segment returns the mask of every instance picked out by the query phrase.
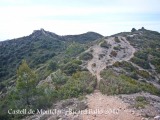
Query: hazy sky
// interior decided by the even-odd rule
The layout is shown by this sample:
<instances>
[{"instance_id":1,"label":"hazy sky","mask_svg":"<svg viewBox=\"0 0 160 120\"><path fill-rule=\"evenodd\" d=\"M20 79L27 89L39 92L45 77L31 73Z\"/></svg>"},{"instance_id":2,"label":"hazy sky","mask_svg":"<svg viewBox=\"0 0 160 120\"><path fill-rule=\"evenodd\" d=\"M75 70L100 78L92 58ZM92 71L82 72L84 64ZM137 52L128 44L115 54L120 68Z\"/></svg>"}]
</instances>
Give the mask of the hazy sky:
<instances>
[{"instance_id":1,"label":"hazy sky","mask_svg":"<svg viewBox=\"0 0 160 120\"><path fill-rule=\"evenodd\" d=\"M0 0L0 40L15 38L31 34L34 30L38 29L43 28L48 31L56 33L60 35L73 34L78 34L83 33L89 31L94 31L106 36L109 35L114 34L118 32L129 31L134 27L138 29L143 26L147 29L155 30L156 31L160 31L160 0Z\"/></svg>"}]
</instances>

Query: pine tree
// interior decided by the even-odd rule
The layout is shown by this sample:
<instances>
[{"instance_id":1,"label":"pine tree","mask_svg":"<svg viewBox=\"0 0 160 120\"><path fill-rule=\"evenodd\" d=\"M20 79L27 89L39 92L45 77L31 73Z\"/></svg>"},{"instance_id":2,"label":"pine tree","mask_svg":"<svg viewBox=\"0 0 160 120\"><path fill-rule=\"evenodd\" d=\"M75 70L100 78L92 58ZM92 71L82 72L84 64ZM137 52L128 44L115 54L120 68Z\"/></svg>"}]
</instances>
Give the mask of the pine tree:
<instances>
[{"instance_id":1,"label":"pine tree","mask_svg":"<svg viewBox=\"0 0 160 120\"><path fill-rule=\"evenodd\" d=\"M21 65L19 67L17 71L17 78L16 85L16 89L18 96L19 100L19 104L21 104L25 107L30 108L33 106L35 98L34 97L36 94L36 82L37 84L36 74L30 69L25 60L23 60Z\"/></svg>"}]
</instances>

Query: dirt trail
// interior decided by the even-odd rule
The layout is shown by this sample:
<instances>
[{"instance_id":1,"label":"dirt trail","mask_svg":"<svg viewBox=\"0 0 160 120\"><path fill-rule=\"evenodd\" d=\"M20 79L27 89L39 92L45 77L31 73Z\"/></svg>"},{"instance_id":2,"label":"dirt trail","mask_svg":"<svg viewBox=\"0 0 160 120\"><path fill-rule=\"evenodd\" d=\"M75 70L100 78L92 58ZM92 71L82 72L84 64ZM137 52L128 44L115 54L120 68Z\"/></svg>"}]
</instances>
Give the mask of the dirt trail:
<instances>
[{"instance_id":1,"label":"dirt trail","mask_svg":"<svg viewBox=\"0 0 160 120\"><path fill-rule=\"evenodd\" d=\"M93 112L95 112L99 110L101 112L86 114L82 115L82 119L85 120L141 120L142 118L139 113L134 113L136 112L128 108L129 105L123 102L122 100L115 96L109 96L100 94L102 93L97 89L96 89L93 94L87 95L88 110L90 110ZM117 44L112 36L111 38L107 39L108 43L108 44L112 45L108 49L100 47L100 45L96 45L91 47L92 51L93 59L88 62L87 68L91 73L97 77L97 86L99 86L99 83L101 79L100 72L108 66L111 65L117 61L123 61L123 60L127 61L134 56L135 49L131 46L129 42L123 37L119 37L120 42L118 43ZM117 45L121 47L122 49L118 51L115 52L117 52L117 56L113 57L112 55L111 57L111 52L114 51L114 47L117 47ZM101 54L104 57L100 57Z\"/></svg>"},{"instance_id":2,"label":"dirt trail","mask_svg":"<svg viewBox=\"0 0 160 120\"><path fill-rule=\"evenodd\" d=\"M123 102L122 100L115 96L112 96L102 95L98 90L94 90L96 91L92 94L87 96L88 100L88 111L92 111L86 115L86 114L82 116L82 119L85 120L140 120L142 119L139 113L136 113L135 111L128 108L129 105Z\"/></svg>"},{"instance_id":3,"label":"dirt trail","mask_svg":"<svg viewBox=\"0 0 160 120\"><path fill-rule=\"evenodd\" d=\"M88 62L87 68L91 73L97 77L97 86L99 86L99 82L101 78L100 76L100 72L108 66L112 65L117 61L127 61L131 59L134 55L135 50L126 39L125 37L119 37L119 41L118 43L116 42L114 37L111 37L105 40L106 41L107 41L110 46L109 48L104 48L99 45L95 45L91 47L88 51L92 50L93 59ZM115 51L117 55L116 56L112 56L111 52ZM120 48L119 50L115 50L115 48Z\"/></svg>"}]
</instances>

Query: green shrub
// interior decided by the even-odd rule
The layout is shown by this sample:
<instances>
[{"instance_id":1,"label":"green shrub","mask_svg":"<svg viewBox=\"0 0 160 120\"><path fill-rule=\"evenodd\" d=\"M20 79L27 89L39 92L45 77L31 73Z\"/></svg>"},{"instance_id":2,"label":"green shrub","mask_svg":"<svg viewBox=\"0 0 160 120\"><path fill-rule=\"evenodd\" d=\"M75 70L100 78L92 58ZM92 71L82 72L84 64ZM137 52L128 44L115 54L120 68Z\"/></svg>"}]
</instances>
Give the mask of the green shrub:
<instances>
[{"instance_id":1,"label":"green shrub","mask_svg":"<svg viewBox=\"0 0 160 120\"><path fill-rule=\"evenodd\" d=\"M130 77L136 80L138 80L138 76L136 72L131 72Z\"/></svg>"},{"instance_id":2,"label":"green shrub","mask_svg":"<svg viewBox=\"0 0 160 120\"><path fill-rule=\"evenodd\" d=\"M116 75L113 71L109 70L103 70L105 71L101 72L101 75L103 79L100 82L100 90L102 93L111 95L114 94L125 94L134 93L142 91L148 92L153 94L160 95L160 91L153 85L149 83L145 83L137 81L129 77L122 74L120 75Z\"/></svg>"},{"instance_id":3,"label":"green shrub","mask_svg":"<svg viewBox=\"0 0 160 120\"><path fill-rule=\"evenodd\" d=\"M112 65L116 67L121 67L121 62L117 61Z\"/></svg>"},{"instance_id":4,"label":"green shrub","mask_svg":"<svg viewBox=\"0 0 160 120\"><path fill-rule=\"evenodd\" d=\"M77 64L70 62L66 64L65 64L62 69L64 73L68 75L72 75L73 73L77 73L76 72L81 70L81 67Z\"/></svg>"},{"instance_id":5,"label":"green shrub","mask_svg":"<svg viewBox=\"0 0 160 120\"><path fill-rule=\"evenodd\" d=\"M121 50L121 47L119 46L114 46L113 49L116 50Z\"/></svg>"},{"instance_id":6,"label":"green shrub","mask_svg":"<svg viewBox=\"0 0 160 120\"><path fill-rule=\"evenodd\" d=\"M137 96L135 99L136 102L134 106L137 108L145 108L146 105L150 103L146 100L146 98L142 96Z\"/></svg>"},{"instance_id":7,"label":"green shrub","mask_svg":"<svg viewBox=\"0 0 160 120\"><path fill-rule=\"evenodd\" d=\"M141 102L146 101L146 98L142 96L137 96L135 100L138 102Z\"/></svg>"},{"instance_id":8,"label":"green shrub","mask_svg":"<svg viewBox=\"0 0 160 120\"><path fill-rule=\"evenodd\" d=\"M136 32L136 29L134 28L132 28L131 32Z\"/></svg>"},{"instance_id":9,"label":"green shrub","mask_svg":"<svg viewBox=\"0 0 160 120\"><path fill-rule=\"evenodd\" d=\"M136 106L134 107L138 109L143 108L141 109L145 108L145 105L147 105L141 102L136 102L134 106Z\"/></svg>"},{"instance_id":10,"label":"green shrub","mask_svg":"<svg viewBox=\"0 0 160 120\"><path fill-rule=\"evenodd\" d=\"M84 51L84 46L82 44L76 43L71 43L73 44L69 45L66 51L66 54L70 56L75 56L79 54Z\"/></svg>"},{"instance_id":11,"label":"green shrub","mask_svg":"<svg viewBox=\"0 0 160 120\"><path fill-rule=\"evenodd\" d=\"M94 57L93 56L91 53L86 52L87 53L82 53L84 54L80 55L80 59L83 60L87 60L85 61L90 60Z\"/></svg>"},{"instance_id":12,"label":"green shrub","mask_svg":"<svg viewBox=\"0 0 160 120\"><path fill-rule=\"evenodd\" d=\"M148 72L143 70L137 70L136 73L141 76L145 78L149 78L150 76Z\"/></svg>"},{"instance_id":13,"label":"green shrub","mask_svg":"<svg viewBox=\"0 0 160 120\"><path fill-rule=\"evenodd\" d=\"M141 67L145 69L150 69L151 68L149 64L149 62L139 58L135 57L134 57L130 60Z\"/></svg>"},{"instance_id":14,"label":"green shrub","mask_svg":"<svg viewBox=\"0 0 160 120\"><path fill-rule=\"evenodd\" d=\"M114 41L115 39L115 42L120 43L120 41L118 37L115 37Z\"/></svg>"},{"instance_id":15,"label":"green shrub","mask_svg":"<svg viewBox=\"0 0 160 120\"><path fill-rule=\"evenodd\" d=\"M136 57L144 60L148 60L148 51L139 51L135 53L135 55Z\"/></svg>"},{"instance_id":16,"label":"green shrub","mask_svg":"<svg viewBox=\"0 0 160 120\"><path fill-rule=\"evenodd\" d=\"M155 58L151 60L151 62L155 67L157 72L160 73L160 61L159 63L160 59L160 58Z\"/></svg>"},{"instance_id":17,"label":"green shrub","mask_svg":"<svg viewBox=\"0 0 160 120\"><path fill-rule=\"evenodd\" d=\"M123 77L125 76L118 76L111 71L109 70L110 71L105 71L101 73L101 74L103 78L103 79L100 83L100 91L102 91L102 93L105 93L110 95L115 94L121 94L128 93L126 94L138 92L140 91L137 85L136 86L136 82L131 79L127 78L127 79Z\"/></svg>"},{"instance_id":18,"label":"green shrub","mask_svg":"<svg viewBox=\"0 0 160 120\"><path fill-rule=\"evenodd\" d=\"M83 64L82 63L82 61L80 60L75 59L71 62L79 65Z\"/></svg>"},{"instance_id":19,"label":"green shrub","mask_svg":"<svg viewBox=\"0 0 160 120\"><path fill-rule=\"evenodd\" d=\"M150 76L148 72L143 70L139 70L136 68L130 63L125 61L119 62L118 61L114 63L113 66L118 67L120 67L126 70L126 71L130 71L131 72L130 77L132 77L134 79L138 79L138 76L136 75L139 75L145 78L149 78Z\"/></svg>"},{"instance_id":20,"label":"green shrub","mask_svg":"<svg viewBox=\"0 0 160 120\"><path fill-rule=\"evenodd\" d=\"M118 56L117 55L117 52L115 51L111 51L110 55L114 57Z\"/></svg>"},{"instance_id":21,"label":"green shrub","mask_svg":"<svg viewBox=\"0 0 160 120\"><path fill-rule=\"evenodd\" d=\"M133 72L137 69L130 63L125 61L119 62L118 61L114 63L113 66L118 67L124 68L125 70Z\"/></svg>"},{"instance_id":22,"label":"green shrub","mask_svg":"<svg viewBox=\"0 0 160 120\"><path fill-rule=\"evenodd\" d=\"M63 73L62 72L60 69L55 72L51 74L52 81L57 85L62 85L66 83L68 79L68 77Z\"/></svg>"},{"instance_id":23,"label":"green shrub","mask_svg":"<svg viewBox=\"0 0 160 120\"><path fill-rule=\"evenodd\" d=\"M157 72L160 73L160 69L159 65L160 67L160 61L159 63L160 59L160 51L156 49L155 48L156 45L154 45L152 44L156 44L158 42L152 41L153 42L149 41L152 46L153 45L153 46L154 47L150 48L145 47L148 49L144 49L135 53L135 57L131 59L133 62L145 69L149 69L151 68L149 64L150 61L155 67Z\"/></svg>"},{"instance_id":24,"label":"green shrub","mask_svg":"<svg viewBox=\"0 0 160 120\"><path fill-rule=\"evenodd\" d=\"M107 43L108 42L104 40L104 41L100 43L100 46L105 48L109 48L111 46Z\"/></svg>"},{"instance_id":25,"label":"green shrub","mask_svg":"<svg viewBox=\"0 0 160 120\"><path fill-rule=\"evenodd\" d=\"M48 66L48 69L52 71L56 70L58 67L57 63L52 61L51 61Z\"/></svg>"},{"instance_id":26,"label":"green shrub","mask_svg":"<svg viewBox=\"0 0 160 120\"><path fill-rule=\"evenodd\" d=\"M48 66L41 66L40 69L37 69L36 72L38 75L37 74L38 78L39 82L41 80L46 79L46 77L50 75L52 71L48 69Z\"/></svg>"},{"instance_id":27,"label":"green shrub","mask_svg":"<svg viewBox=\"0 0 160 120\"><path fill-rule=\"evenodd\" d=\"M82 95L86 95L85 94L93 92L94 89L96 85L96 78L92 76L89 72L84 71L82 72L78 72L72 75L72 77L68 80L66 84L62 86L58 89L58 97L61 99L65 99L73 97L77 97Z\"/></svg>"}]
</instances>

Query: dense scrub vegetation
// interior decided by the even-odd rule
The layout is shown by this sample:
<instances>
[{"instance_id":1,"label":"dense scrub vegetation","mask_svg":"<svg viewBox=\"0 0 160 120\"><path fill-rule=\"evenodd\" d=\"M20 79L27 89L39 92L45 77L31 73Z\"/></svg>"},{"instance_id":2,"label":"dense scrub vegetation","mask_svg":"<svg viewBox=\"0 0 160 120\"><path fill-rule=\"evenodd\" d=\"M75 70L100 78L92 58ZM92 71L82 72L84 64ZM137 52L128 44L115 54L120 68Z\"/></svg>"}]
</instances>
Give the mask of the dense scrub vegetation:
<instances>
[{"instance_id":1,"label":"dense scrub vegetation","mask_svg":"<svg viewBox=\"0 0 160 120\"><path fill-rule=\"evenodd\" d=\"M124 48L121 48L121 46L114 46L113 48L114 50L118 50L118 51Z\"/></svg>"},{"instance_id":2,"label":"dense scrub vegetation","mask_svg":"<svg viewBox=\"0 0 160 120\"><path fill-rule=\"evenodd\" d=\"M120 41L118 37L115 37L114 41L115 39L115 42L120 43Z\"/></svg>"},{"instance_id":3,"label":"dense scrub vegetation","mask_svg":"<svg viewBox=\"0 0 160 120\"><path fill-rule=\"evenodd\" d=\"M134 57L130 60L135 63L141 67L145 69L150 69L151 68L149 64L148 58L148 54L143 51L138 51L140 52L135 53L135 57Z\"/></svg>"},{"instance_id":4,"label":"dense scrub vegetation","mask_svg":"<svg viewBox=\"0 0 160 120\"><path fill-rule=\"evenodd\" d=\"M4 41L6 42L1 43L0 60L1 61L0 64L1 71L0 72L0 80L2 81L7 79L13 76L22 59L26 59L31 67L34 68L38 66L40 64L42 64L48 60L53 58L56 54L57 53L61 51L65 48L63 41L53 40L48 38L44 39L30 39L26 37L24 38L19 38L18 40L12 41L14 40L8 41Z\"/></svg>"},{"instance_id":5,"label":"dense scrub vegetation","mask_svg":"<svg viewBox=\"0 0 160 120\"><path fill-rule=\"evenodd\" d=\"M31 35L24 37L7 41L1 42L0 43L0 49L1 47L0 54L0 82L7 80L16 75L16 70L20 64L22 59L26 59L31 68L36 69L42 67L44 63L47 68L46 63L47 61L61 55L63 56L74 57L85 50L85 48L89 42L93 41L102 37L104 37L101 35L93 32L89 32L84 34L78 35L60 36L42 29L41 30L37 30L32 33ZM15 77L11 79L13 80Z\"/></svg>"},{"instance_id":6,"label":"dense scrub vegetation","mask_svg":"<svg viewBox=\"0 0 160 120\"><path fill-rule=\"evenodd\" d=\"M114 37L118 35L126 37L128 41L129 41L131 45L135 47L137 50L135 54L135 58L134 56L131 60L135 63L141 67L145 69L151 69L152 65L151 67L150 63L155 66L156 72L160 73L160 62L157 61L159 61L160 53L160 33L159 33L155 31L147 30L143 27L142 28L138 30L132 29L132 32L124 32L113 35Z\"/></svg>"},{"instance_id":7,"label":"dense scrub vegetation","mask_svg":"<svg viewBox=\"0 0 160 120\"><path fill-rule=\"evenodd\" d=\"M134 106L138 109L141 108L145 108L146 105L150 103L146 100L148 99L142 96L137 96L135 100L136 102Z\"/></svg>"},{"instance_id":8,"label":"dense scrub vegetation","mask_svg":"<svg viewBox=\"0 0 160 120\"><path fill-rule=\"evenodd\" d=\"M100 44L101 47L108 48L110 47L110 44L107 43L107 41L103 40Z\"/></svg>"},{"instance_id":9,"label":"dense scrub vegetation","mask_svg":"<svg viewBox=\"0 0 160 120\"><path fill-rule=\"evenodd\" d=\"M96 84L96 78L91 75L88 71L83 71L81 68L82 61L77 59L77 56L83 52L90 44L89 42L93 41L102 37L104 37L97 33L89 32L84 34L78 35L60 36L42 29L34 31L31 35L24 37L8 41L0 42L0 86L1 94L0 111L1 111L0 115L0 119L13 119L17 120L24 116L20 115L8 115L7 110L11 108L17 108L17 107L26 109L33 108L34 110L39 109L45 109L49 107L58 100L82 96L93 91ZM16 77L16 71L20 65L23 59L26 59L28 65L21 65L24 66L31 66L23 68L28 69L29 73L34 73L36 77L31 80L36 80L35 84L30 84L26 85L18 78L24 78L18 74ZM51 74L52 82L47 84L46 80ZM27 90L29 90L28 94L23 94L21 93ZM25 72L22 70L18 70L22 73ZM39 84L44 80L45 81L43 84ZM33 90L31 85L35 85ZM27 98L26 102L22 98ZM32 100L32 104L28 101ZM26 78L28 81L31 78ZM21 91L17 92L18 88ZM24 87L17 87L18 86L23 86ZM21 97L18 96L21 95Z\"/></svg>"},{"instance_id":10,"label":"dense scrub vegetation","mask_svg":"<svg viewBox=\"0 0 160 120\"><path fill-rule=\"evenodd\" d=\"M122 68L128 73L131 73L127 75L131 76L130 77L137 80L139 77L137 76L140 76L144 78L149 79L151 77L147 71L141 70L140 70L132 65L131 63L124 61L120 62L116 62L112 65L115 67Z\"/></svg>"},{"instance_id":11,"label":"dense scrub vegetation","mask_svg":"<svg viewBox=\"0 0 160 120\"><path fill-rule=\"evenodd\" d=\"M77 97L89 93L93 92L94 89L96 85L96 78L89 73L90 72L84 71L79 72L81 71L75 73L71 76L68 76L60 70L57 70L57 71L51 74L52 82L52 84L54 87L55 88L49 87L49 84L44 84L40 87L44 87L45 89L49 89L53 91L54 95L56 95L57 96L53 99L65 99L73 97Z\"/></svg>"},{"instance_id":12,"label":"dense scrub vegetation","mask_svg":"<svg viewBox=\"0 0 160 120\"><path fill-rule=\"evenodd\" d=\"M80 57L81 60L87 60L85 61L90 60L94 57L93 56L91 53L87 52L86 52L80 55Z\"/></svg>"},{"instance_id":13,"label":"dense scrub vegetation","mask_svg":"<svg viewBox=\"0 0 160 120\"><path fill-rule=\"evenodd\" d=\"M153 85L149 83L144 82L140 82L136 80L122 74L118 75L116 74L111 70L104 70L101 74L102 78L104 78L100 81L100 85L99 87L101 92L105 94L111 95L116 94L125 94L134 93L142 91L148 92L153 94L160 95L160 91Z\"/></svg>"},{"instance_id":14,"label":"dense scrub vegetation","mask_svg":"<svg viewBox=\"0 0 160 120\"><path fill-rule=\"evenodd\" d=\"M76 72L81 70L81 67L79 66L80 65L74 62L69 62L63 66L62 69L64 72L65 73L68 75L71 75Z\"/></svg>"},{"instance_id":15,"label":"dense scrub vegetation","mask_svg":"<svg viewBox=\"0 0 160 120\"><path fill-rule=\"evenodd\" d=\"M154 68L155 66L157 72L160 73L160 64L159 60L160 62L159 56L160 58L160 50L156 49L153 49L149 48L149 49L138 51L139 52L135 53L135 57L134 57L130 60L135 63L145 69L149 69L151 68L150 64L154 65Z\"/></svg>"},{"instance_id":16,"label":"dense scrub vegetation","mask_svg":"<svg viewBox=\"0 0 160 120\"><path fill-rule=\"evenodd\" d=\"M45 109L53 105L53 103L59 100L75 97L79 97L87 94L92 92L95 88L96 84L96 78L93 76L87 71L75 71L75 73L69 76L68 76L59 69L51 74L51 83L46 82L42 84L38 84L37 78L35 73L30 69L25 61L21 63L23 64L19 67L17 74L17 78L16 87L13 87L6 96L2 99L1 98L0 109L1 113L0 114L0 118L3 119L15 119L13 120L19 119L25 116L26 115L9 115L8 113L8 109L17 109L15 108L22 109L27 109L27 110L31 109L36 111L38 109ZM80 65L80 61L76 60L74 60L75 63L79 63Z\"/></svg>"},{"instance_id":17,"label":"dense scrub vegetation","mask_svg":"<svg viewBox=\"0 0 160 120\"><path fill-rule=\"evenodd\" d=\"M135 53L135 57L133 58L132 59L133 62L145 69L149 69L151 68L150 63L155 67L157 72L160 73L160 64L159 60L160 56L160 33L154 31L150 31L143 28L144 29L140 29L134 33L138 34L132 37L128 36L127 38L133 46L137 48L139 50ZM140 33L142 34L139 34Z\"/></svg>"},{"instance_id":18,"label":"dense scrub vegetation","mask_svg":"<svg viewBox=\"0 0 160 120\"><path fill-rule=\"evenodd\" d=\"M14 115L15 114L10 115L8 112L8 110L14 109L12 110L20 109L18 110L25 109L27 110L31 109L35 110L39 104L40 103L36 101L39 101L40 96L39 96L40 91L41 90L36 87L38 82L37 79L36 75L29 67L26 62L26 61L23 60L21 65L19 67L17 71L17 75L16 86L10 90L9 90L7 95L2 99L1 98L0 111L1 111L0 115L0 119L18 119L26 115L23 114L23 115L18 114Z\"/></svg>"},{"instance_id":19,"label":"dense scrub vegetation","mask_svg":"<svg viewBox=\"0 0 160 120\"><path fill-rule=\"evenodd\" d=\"M96 33L90 32L83 34L79 35L59 36L53 33L42 30L39 30L28 36L9 41L0 42L0 88L1 94L0 111L0 119L13 119L17 120L25 116L21 115L8 115L7 110L11 108L13 109L18 108L24 108L28 109L32 108L36 113L36 109L46 109L53 105L57 101L74 97L80 97L90 93L95 89L96 83L96 78L89 73L89 71L84 71L81 66L83 61L91 60L93 58L92 54L93 50L90 50L90 52L84 52L90 45L98 44L102 47L108 48L110 46L106 41L102 40L93 42L95 40L102 37L102 36ZM110 69L102 71L101 74L102 80L100 81L99 88L102 93L111 95L114 94L126 94L139 92L143 91L151 93L156 95L160 95L160 91L155 87L151 84L144 81L138 81L139 77L140 78L150 79L151 75L147 71L138 69L128 62L122 61L124 62L117 62L112 66L113 68L117 67L121 71L116 73ZM145 69L150 69L155 67L156 72L160 73L160 34L156 32L143 29L138 30L132 30L132 31L132 35L134 31L135 36L127 36L131 33L122 33L138 51L135 53L135 57L131 59L134 63ZM120 49L120 46L114 48L115 51L111 52L112 57L117 55L116 51ZM143 98L137 98L138 105L144 102ZM115 40L118 44L121 41L115 36ZM21 64L22 59L26 59L26 61ZM103 54L100 54L100 58L104 56ZM92 65L96 67L96 63ZM16 69L18 71L16 77ZM93 43L88 43L92 41Z\"/></svg>"},{"instance_id":20,"label":"dense scrub vegetation","mask_svg":"<svg viewBox=\"0 0 160 120\"><path fill-rule=\"evenodd\" d=\"M70 44L67 48L66 50L66 54L70 56L76 56L85 50L84 47L84 45L77 43L73 42L75 43Z\"/></svg>"},{"instance_id":21,"label":"dense scrub vegetation","mask_svg":"<svg viewBox=\"0 0 160 120\"><path fill-rule=\"evenodd\" d=\"M91 32L86 32L88 33L77 35L69 35L65 36L65 40L70 41L75 41L79 43L86 43L91 42L95 40L103 37L103 36L97 33Z\"/></svg>"}]
</instances>

